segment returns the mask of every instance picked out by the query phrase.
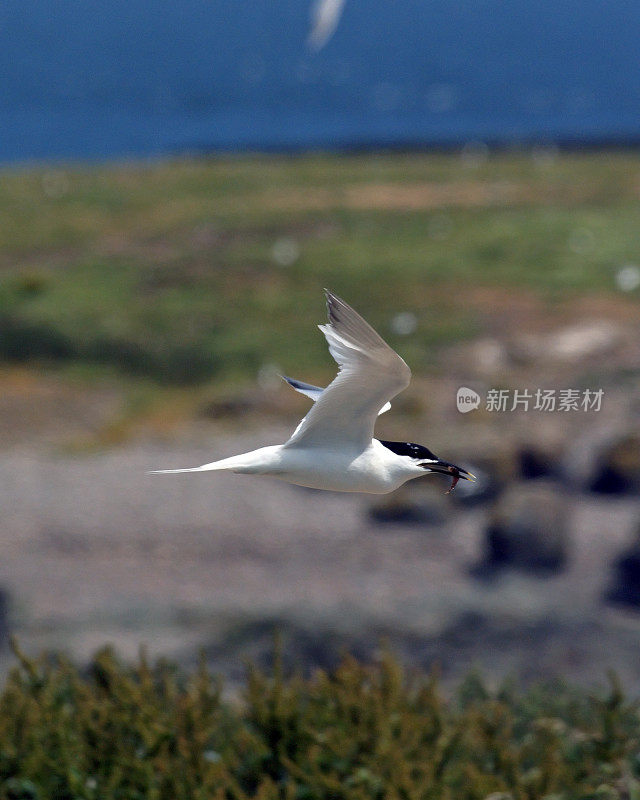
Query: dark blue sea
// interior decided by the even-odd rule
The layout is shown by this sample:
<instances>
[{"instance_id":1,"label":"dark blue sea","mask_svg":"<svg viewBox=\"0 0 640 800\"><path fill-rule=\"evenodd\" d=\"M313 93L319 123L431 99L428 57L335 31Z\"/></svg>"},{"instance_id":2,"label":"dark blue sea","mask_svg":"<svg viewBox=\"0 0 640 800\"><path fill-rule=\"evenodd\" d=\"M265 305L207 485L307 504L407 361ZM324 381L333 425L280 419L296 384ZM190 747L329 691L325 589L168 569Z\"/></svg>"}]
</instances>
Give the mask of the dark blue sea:
<instances>
[{"instance_id":1,"label":"dark blue sea","mask_svg":"<svg viewBox=\"0 0 640 800\"><path fill-rule=\"evenodd\" d=\"M640 141L640 0L347 0L336 33L318 53L307 48L311 0L0 0L0 162L40 159L101 159L197 152L454 146L471 141L505 144L533 142L587 144Z\"/></svg>"}]
</instances>

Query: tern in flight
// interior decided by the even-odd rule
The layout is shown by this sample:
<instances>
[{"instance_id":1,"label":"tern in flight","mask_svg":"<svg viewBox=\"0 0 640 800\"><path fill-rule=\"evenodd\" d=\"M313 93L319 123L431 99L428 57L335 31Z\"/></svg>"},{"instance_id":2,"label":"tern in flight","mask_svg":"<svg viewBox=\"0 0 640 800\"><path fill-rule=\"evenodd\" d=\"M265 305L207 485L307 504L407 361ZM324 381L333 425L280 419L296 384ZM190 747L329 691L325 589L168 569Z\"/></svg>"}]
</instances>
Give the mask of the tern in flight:
<instances>
[{"instance_id":1,"label":"tern in flight","mask_svg":"<svg viewBox=\"0 0 640 800\"><path fill-rule=\"evenodd\" d=\"M315 51L321 50L333 35L339 23L344 6L345 0L316 0L312 13L312 24L310 33L308 39L308 46Z\"/></svg>"},{"instance_id":2,"label":"tern in flight","mask_svg":"<svg viewBox=\"0 0 640 800\"><path fill-rule=\"evenodd\" d=\"M154 471L154 474L227 470L235 473L269 476L294 484L324 490L381 494L391 492L407 481L432 473L444 474L453 480L447 494L452 491L460 479L476 480L471 473L437 457L427 447L413 443L373 439L376 417L390 408L390 400L409 385L411 373L405 362L353 308L325 289L329 323L319 326L327 341L330 353L339 365L339 373L327 388L323 389L288 378L284 378L293 388L314 400L314 405L288 441L192 468Z\"/></svg>"}]
</instances>

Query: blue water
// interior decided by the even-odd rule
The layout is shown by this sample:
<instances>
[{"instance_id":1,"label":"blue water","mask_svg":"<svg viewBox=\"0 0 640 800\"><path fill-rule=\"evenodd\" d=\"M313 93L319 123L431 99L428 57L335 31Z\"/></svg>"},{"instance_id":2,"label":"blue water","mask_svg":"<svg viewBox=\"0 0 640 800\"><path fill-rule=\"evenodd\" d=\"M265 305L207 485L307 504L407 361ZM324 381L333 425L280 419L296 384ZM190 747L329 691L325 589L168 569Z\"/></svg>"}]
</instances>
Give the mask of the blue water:
<instances>
[{"instance_id":1,"label":"blue water","mask_svg":"<svg viewBox=\"0 0 640 800\"><path fill-rule=\"evenodd\" d=\"M640 140L640 1L631 0L348 0L336 34L317 55L306 49L311 0L2 0L0 7L0 161L145 156L190 151L260 150L449 144L478 140L497 142Z\"/></svg>"}]
</instances>

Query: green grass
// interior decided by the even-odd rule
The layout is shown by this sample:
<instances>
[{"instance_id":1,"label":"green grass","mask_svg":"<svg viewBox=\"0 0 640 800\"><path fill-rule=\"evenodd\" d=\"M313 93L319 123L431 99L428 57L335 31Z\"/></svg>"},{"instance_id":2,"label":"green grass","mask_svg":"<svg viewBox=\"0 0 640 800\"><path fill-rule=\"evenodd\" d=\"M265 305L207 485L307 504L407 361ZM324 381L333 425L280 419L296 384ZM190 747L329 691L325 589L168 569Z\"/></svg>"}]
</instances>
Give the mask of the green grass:
<instances>
[{"instance_id":1,"label":"green grass","mask_svg":"<svg viewBox=\"0 0 640 800\"><path fill-rule=\"evenodd\" d=\"M224 702L220 685L203 666L187 675L167 663L124 666L106 649L82 672L60 657L31 660L22 655L0 694L0 797L4 800L239 800L250 798L305 800L487 800L636 800L640 795L640 719L637 706L626 698L613 680L609 691L601 694L559 686L520 691L508 683L491 692L477 675L470 676L453 696L445 694L433 676L405 673L390 655L371 667L348 658L332 673L318 672L310 678L285 677L278 659L272 677L251 669L239 701Z\"/></svg>"},{"instance_id":2,"label":"green grass","mask_svg":"<svg viewBox=\"0 0 640 800\"><path fill-rule=\"evenodd\" d=\"M425 364L436 346L476 335L483 331L483 315L470 302L470 287L499 287L508 291L533 293L541 302L569 308L576 296L592 293L615 295L614 273L621 264L640 261L638 176L640 156L624 153L564 155L548 163L525 154L501 155L471 167L456 155L392 155L241 158L5 171L0 176L0 359L33 363L81 363L93 365L97 373L114 366L125 374L149 377L160 383L247 382L268 361L292 373L303 363L310 376L326 367L326 350L312 323L323 320L321 289L325 284L349 300L397 345L389 323L395 310L414 310L421 321L411 343L412 355ZM282 239L292 241L299 256L284 266L274 256L274 248Z\"/></svg>"}]
</instances>

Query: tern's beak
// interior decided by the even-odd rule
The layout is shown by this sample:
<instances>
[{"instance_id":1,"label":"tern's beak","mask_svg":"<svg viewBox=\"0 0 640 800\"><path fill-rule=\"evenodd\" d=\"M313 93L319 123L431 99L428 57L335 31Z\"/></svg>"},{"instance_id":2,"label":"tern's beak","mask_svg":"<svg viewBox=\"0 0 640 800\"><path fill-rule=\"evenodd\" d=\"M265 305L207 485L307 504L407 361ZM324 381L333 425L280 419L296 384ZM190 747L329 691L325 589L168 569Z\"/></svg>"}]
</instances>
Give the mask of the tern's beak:
<instances>
[{"instance_id":1,"label":"tern's beak","mask_svg":"<svg viewBox=\"0 0 640 800\"><path fill-rule=\"evenodd\" d=\"M463 469L458 468L459 474L460 472L460 477L471 482L476 482L477 478L474 474Z\"/></svg>"},{"instance_id":2,"label":"tern's beak","mask_svg":"<svg viewBox=\"0 0 640 800\"><path fill-rule=\"evenodd\" d=\"M420 465L431 472L437 472L451 477L452 482L449 488L445 494L451 494L455 488L460 479L471 481L475 481L476 477L471 473L457 466L444 461L436 460L437 461L425 462Z\"/></svg>"},{"instance_id":3,"label":"tern's beak","mask_svg":"<svg viewBox=\"0 0 640 800\"><path fill-rule=\"evenodd\" d=\"M420 465L431 471L440 473L449 476L455 477L473 482L477 480L476 476L472 473L464 469L445 461L438 460L434 462L425 462Z\"/></svg>"}]
</instances>

